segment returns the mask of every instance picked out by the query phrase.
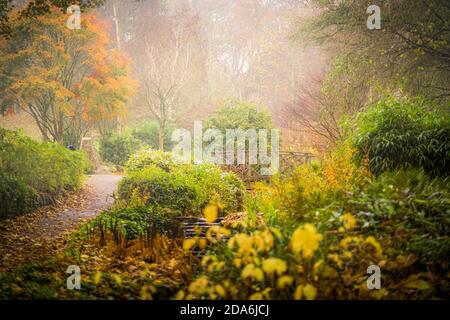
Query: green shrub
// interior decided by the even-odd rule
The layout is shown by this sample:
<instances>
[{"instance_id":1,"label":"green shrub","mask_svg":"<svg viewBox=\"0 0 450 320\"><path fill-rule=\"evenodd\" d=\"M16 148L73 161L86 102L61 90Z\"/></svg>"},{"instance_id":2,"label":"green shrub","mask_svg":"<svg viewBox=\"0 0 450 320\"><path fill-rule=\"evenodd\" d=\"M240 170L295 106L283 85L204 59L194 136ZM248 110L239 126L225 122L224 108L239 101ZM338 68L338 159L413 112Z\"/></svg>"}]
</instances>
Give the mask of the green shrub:
<instances>
[{"instance_id":1,"label":"green shrub","mask_svg":"<svg viewBox=\"0 0 450 320\"><path fill-rule=\"evenodd\" d=\"M81 152L69 150L56 143L51 143L47 142L41 143L24 136L21 133L17 132L0 129L0 171L20 180L40 194L46 193L52 195L58 195L67 190L73 190L80 187L83 178L86 165L85 155Z\"/></svg>"},{"instance_id":2,"label":"green shrub","mask_svg":"<svg viewBox=\"0 0 450 320\"><path fill-rule=\"evenodd\" d=\"M210 164L203 164L199 165L180 165L173 170L174 174L179 175L185 175L192 181L191 183L198 186L200 194L199 195L199 201L202 208L210 203L215 204L225 213L229 213L236 212L242 209L242 205L245 187L242 181L234 173L222 171L218 166Z\"/></svg>"},{"instance_id":3,"label":"green shrub","mask_svg":"<svg viewBox=\"0 0 450 320\"><path fill-rule=\"evenodd\" d=\"M211 203L218 205L223 213L235 212L241 210L245 187L243 183L235 174L222 171L218 166L207 164L202 165L180 164L170 164L166 154L144 150L141 157L131 157L126 175L119 184L119 197L130 204L135 196L147 204L181 210L185 214L199 215L204 207ZM138 169L145 165L141 165L147 161L144 169Z\"/></svg>"},{"instance_id":4,"label":"green shrub","mask_svg":"<svg viewBox=\"0 0 450 320\"><path fill-rule=\"evenodd\" d=\"M155 166L160 168L168 172L174 167L174 163L170 154L157 150L155 150L149 147L144 147L137 152L132 155L127 162L125 168L125 172L131 172L146 168L150 166Z\"/></svg>"},{"instance_id":5,"label":"green shrub","mask_svg":"<svg viewBox=\"0 0 450 320\"><path fill-rule=\"evenodd\" d=\"M231 235L228 241L213 242L207 245L207 251L199 265L196 279L187 284L177 295L178 299L388 299L416 298L420 299L447 298L449 283L447 276L450 253L450 242L448 235L450 231L448 178L432 178L419 169L381 173L374 181L363 185L355 184L352 192L341 193L339 198L327 198L328 202L311 209L307 222L299 223L284 216L246 229ZM368 290L367 282L367 269L373 263L382 269L382 290ZM189 248L200 245L200 241L189 239ZM226 229L220 234L230 234Z\"/></svg>"},{"instance_id":6,"label":"green shrub","mask_svg":"<svg viewBox=\"0 0 450 320\"><path fill-rule=\"evenodd\" d=\"M116 165L121 166L125 165L131 154L136 151L139 147L139 143L135 141L126 135L113 134L109 136L104 137L100 140L99 149L99 153L103 161L109 162Z\"/></svg>"},{"instance_id":7,"label":"green shrub","mask_svg":"<svg viewBox=\"0 0 450 320\"><path fill-rule=\"evenodd\" d=\"M236 100L230 100L228 103L207 119L204 124L204 129L217 129L222 133L224 146L226 142L227 130L232 129L241 130L245 135L247 130L259 130L264 129L267 133L267 147L270 149L272 145L271 136L271 130L275 127L269 111L266 108ZM225 165L226 168L235 172L242 179L246 181L252 180L260 174L263 165L259 164L255 164L249 165L247 160L247 170L240 170L240 165L237 166L237 154L235 154L234 165ZM247 155L249 153L250 145L249 138L246 136L245 145L240 146L237 142L236 150L240 150L245 149ZM259 140L258 138L256 147L259 148Z\"/></svg>"},{"instance_id":8,"label":"green shrub","mask_svg":"<svg viewBox=\"0 0 450 320\"><path fill-rule=\"evenodd\" d=\"M429 177L422 169L410 169L382 173L377 177L359 185L355 184L350 192L342 192L331 195L319 203L309 196L302 197L303 205L299 206L287 192L291 192L295 195L302 189L296 190L292 185L281 190L279 184L272 187L273 196L267 201L276 201L276 207L291 212L289 216L279 215L277 223L282 224L284 229L289 229L289 225L301 222L310 222L322 228L335 227L340 224L339 218L344 214L351 214L358 220L358 229L366 236L372 235L382 239L395 239L390 246L402 254L412 253L418 261L424 265L431 261L443 261L450 256L450 241L446 235L450 233L450 222L448 218L450 203L449 182L448 178ZM311 177L303 176L309 182ZM275 194L280 191L284 195Z\"/></svg>"},{"instance_id":9,"label":"green shrub","mask_svg":"<svg viewBox=\"0 0 450 320\"><path fill-rule=\"evenodd\" d=\"M37 207L38 203L38 196L36 192L31 187L27 186L24 182L20 181L15 178L6 175L0 172L0 218L1 218L20 213L26 213L31 211Z\"/></svg>"},{"instance_id":10,"label":"green shrub","mask_svg":"<svg viewBox=\"0 0 450 320\"><path fill-rule=\"evenodd\" d=\"M244 130L249 129L270 129L274 127L274 125L270 114L268 110L264 108L260 108L255 105L246 103L239 101L230 101L232 106L225 106L220 109L212 116L205 121L205 128L216 128L220 130L224 133L228 129L240 128Z\"/></svg>"},{"instance_id":11,"label":"green shrub","mask_svg":"<svg viewBox=\"0 0 450 320\"><path fill-rule=\"evenodd\" d=\"M156 121L146 121L141 123L138 127L132 130L131 135L136 140L140 141L141 145L150 147L154 149L159 149L159 123ZM173 143L171 139L171 135L173 130L171 126L166 126L164 133L164 150L168 151L172 149Z\"/></svg>"},{"instance_id":12,"label":"green shrub","mask_svg":"<svg viewBox=\"0 0 450 320\"><path fill-rule=\"evenodd\" d=\"M130 202L135 197L139 197L146 205L154 205L173 209L180 210L185 214L194 214L200 210L199 193L198 186L192 183L187 176L182 174L178 175L168 172L156 167L151 167L138 171L132 172L125 176L119 183L118 192L120 199Z\"/></svg>"},{"instance_id":13,"label":"green shrub","mask_svg":"<svg viewBox=\"0 0 450 320\"><path fill-rule=\"evenodd\" d=\"M364 187L350 198L346 199L343 205L357 216L366 233L380 236L387 238L395 239L392 245L404 253L411 252L415 254L421 263L425 265L432 261L439 261L443 262L450 257L450 240L448 236L450 229L449 211L450 203L449 182L448 178L433 178L427 175L421 170L399 170L401 171L383 173L372 183Z\"/></svg>"},{"instance_id":14,"label":"green shrub","mask_svg":"<svg viewBox=\"0 0 450 320\"><path fill-rule=\"evenodd\" d=\"M432 175L447 175L450 168L450 118L448 112L432 106L426 106L422 100L404 100L392 98L386 98L368 110L359 114L356 121L356 127L350 138L357 150L357 159L360 163L364 158L368 157L370 171L376 175L388 171L403 167L409 167L422 168Z\"/></svg>"},{"instance_id":15,"label":"green shrub","mask_svg":"<svg viewBox=\"0 0 450 320\"><path fill-rule=\"evenodd\" d=\"M124 166L127 162L132 154L134 154L138 149L145 148L148 150L154 149L155 151L159 146L159 126L157 122L152 121L150 122L145 122L133 130L128 130L121 134L112 134L101 139L99 145L99 152L102 160L120 166ZM168 150L172 148L170 137L172 130L170 127L165 132L165 150Z\"/></svg>"}]
</instances>

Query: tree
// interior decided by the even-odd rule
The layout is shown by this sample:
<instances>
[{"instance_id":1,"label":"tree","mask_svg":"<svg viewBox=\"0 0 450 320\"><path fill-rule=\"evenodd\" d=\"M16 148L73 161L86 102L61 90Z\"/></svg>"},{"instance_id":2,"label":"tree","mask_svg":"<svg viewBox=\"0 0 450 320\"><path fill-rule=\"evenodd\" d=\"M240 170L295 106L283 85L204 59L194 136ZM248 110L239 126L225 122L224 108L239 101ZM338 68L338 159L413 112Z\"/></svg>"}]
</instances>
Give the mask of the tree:
<instances>
[{"instance_id":1,"label":"tree","mask_svg":"<svg viewBox=\"0 0 450 320\"><path fill-rule=\"evenodd\" d=\"M9 17L11 12L15 10L18 15L23 18L27 18L36 17L48 14L56 8L58 8L63 13L70 5L78 5L82 11L84 10L102 5L106 0L88 0L90 1L82 0L41 0L27 1L24 5L24 1L10 0L0 0L0 36L9 37L12 31Z\"/></svg>"},{"instance_id":2,"label":"tree","mask_svg":"<svg viewBox=\"0 0 450 320\"><path fill-rule=\"evenodd\" d=\"M419 0L415 1L403 0L385 0L377 2L381 10L381 30L368 30L366 23L369 16L366 11L373 1L326 1L316 0L315 2L322 12L300 27L302 39L332 43L342 55L348 56L347 60L350 64L356 61L366 61L367 67L359 74L359 80L375 81L392 90L399 88L413 95L423 95L431 99L447 100L450 95L450 88L448 84L450 69L450 30L449 26L450 6L447 1L435 0Z\"/></svg>"},{"instance_id":3,"label":"tree","mask_svg":"<svg viewBox=\"0 0 450 320\"><path fill-rule=\"evenodd\" d=\"M164 133L169 122L174 119L181 91L194 72L197 34L196 29L196 19L186 7L184 12L179 10L173 14L162 15L152 22L151 28L153 32L146 32L143 38L144 49L139 62L141 70L137 71L140 82L140 96L141 100L151 113L154 118L159 124L159 149L164 151Z\"/></svg>"},{"instance_id":4,"label":"tree","mask_svg":"<svg viewBox=\"0 0 450 320\"><path fill-rule=\"evenodd\" d=\"M375 95L376 91L371 87L372 83L365 78L360 78L360 75L366 66L363 61L354 61L352 64L343 57L339 56L332 63L331 69L326 75L318 74L312 76L310 80L298 89L297 95L293 102L285 105L283 117L286 121L296 123L292 127L301 129L311 133L322 141L328 146L334 145L343 135L341 124L342 119L352 115L363 109L367 102L369 95Z\"/></svg>"},{"instance_id":5,"label":"tree","mask_svg":"<svg viewBox=\"0 0 450 320\"><path fill-rule=\"evenodd\" d=\"M105 122L113 121L124 112L125 104L133 89L133 83L128 74L128 63L119 52L108 49L109 39L104 31L105 27L94 15L83 14L81 30L69 30L65 25L67 17L58 13L57 9L52 9L51 13L33 18L21 18L16 14L10 17L12 33L9 39L4 39L0 44L0 90L6 101L17 105L33 117L44 139L65 143L78 144L90 127L98 126L102 132Z\"/></svg>"},{"instance_id":6,"label":"tree","mask_svg":"<svg viewBox=\"0 0 450 320\"><path fill-rule=\"evenodd\" d=\"M256 105L235 100L227 100L224 104L215 114L206 119L204 128L214 128L219 129L224 135L227 129L243 129L241 130L253 129L257 130L262 129L271 130L274 126L273 121L270 114L267 109L256 106Z\"/></svg>"}]
</instances>

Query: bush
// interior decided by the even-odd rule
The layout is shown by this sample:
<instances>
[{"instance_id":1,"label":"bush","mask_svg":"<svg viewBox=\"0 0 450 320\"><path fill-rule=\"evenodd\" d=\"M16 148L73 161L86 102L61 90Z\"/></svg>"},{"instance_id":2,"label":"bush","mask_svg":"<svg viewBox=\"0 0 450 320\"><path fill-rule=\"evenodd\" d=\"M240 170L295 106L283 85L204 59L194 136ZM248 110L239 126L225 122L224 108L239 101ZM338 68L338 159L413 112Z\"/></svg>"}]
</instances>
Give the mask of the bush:
<instances>
[{"instance_id":1,"label":"bush","mask_svg":"<svg viewBox=\"0 0 450 320\"><path fill-rule=\"evenodd\" d=\"M425 174L423 170L404 170L383 173L372 183L361 188L351 197L346 197L341 204L348 212L353 212L364 227L364 231L368 234L377 235L381 237L395 239L391 245L404 253L408 252L414 254L418 261L424 265L434 261L439 261L443 262L450 257L450 241L447 236L450 232L450 222L448 218L450 199L450 193L448 187L448 178L433 178Z\"/></svg>"},{"instance_id":2,"label":"bush","mask_svg":"<svg viewBox=\"0 0 450 320\"><path fill-rule=\"evenodd\" d=\"M103 161L109 162L118 166L124 166L130 158L130 156L140 149L151 150L157 150L159 146L159 126L157 122L152 121L142 123L141 125L131 131L127 131L121 134L113 134L104 137L100 140L99 151L101 157ZM167 128L165 132L165 150L169 150L172 146L171 137L172 128Z\"/></svg>"},{"instance_id":3,"label":"bush","mask_svg":"<svg viewBox=\"0 0 450 320\"><path fill-rule=\"evenodd\" d=\"M100 140L99 149L99 153L103 161L109 162L116 165L121 166L125 165L131 154L136 151L139 146L137 142L132 140L128 135L122 135L114 134L109 136L104 137Z\"/></svg>"},{"instance_id":4,"label":"bush","mask_svg":"<svg viewBox=\"0 0 450 320\"><path fill-rule=\"evenodd\" d=\"M31 211L37 207L38 203L38 196L36 192L30 187L15 178L6 175L0 172L0 216L1 218L19 213L26 213Z\"/></svg>"},{"instance_id":5,"label":"bush","mask_svg":"<svg viewBox=\"0 0 450 320\"><path fill-rule=\"evenodd\" d=\"M236 212L242 209L242 204L245 190L245 186L242 181L234 173L222 171L218 166L210 164L204 164L200 165L181 165L175 168L173 172L176 174L184 174L192 181L191 183L199 187L199 203L202 208L209 204L215 204L225 213L229 213Z\"/></svg>"},{"instance_id":6,"label":"bush","mask_svg":"<svg viewBox=\"0 0 450 320\"><path fill-rule=\"evenodd\" d=\"M157 150L148 147L144 147L137 152L132 155L127 162L125 168L125 172L131 172L147 168L148 167L155 166L164 170L168 172L174 167L174 163L170 154Z\"/></svg>"},{"instance_id":7,"label":"bush","mask_svg":"<svg viewBox=\"0 0 450 320\"><path fill-rule=\"evenodd\" d=\"M153 149L159 149L159 123L156 121L147 121L142 123L136 128L132 130L131 135L133 138L139 141L141 145L149 147ZM164 135L164 150L167 151L172 149L173 143L171 139L173 129L169 126L165 128Z\"/></svg>"},{"instance_id":8,"label":"bush","mask_svg":"<svg viewBox=\"0 0 450 320\"><path fill-rule=\"evenodd\" d=\"M269 183L256 183L255 187L258 191L260 210L266 210L270 207L277 210L277 216L287 216L298 222L303 222L310 221L311 217L310 214L315 215L314 210L328 205L333 202L342 198L345 194L353 191L360 185L365 183L370 177L369 173L363 168L358 168L353 161L354 154L354 150L347 142L339 145L334 149L311 164L304 164L294 169L289 176L279 175L274 176Z\"/></svg>"},{"instance_id":9,"label":"bush","mask_svg":"<svg viewBox=\"0 0 450 320\"><path fill-rule=\"evenodd\" d=\"M86 166L85 155L81 152L69 150L56 143L45 142L41 143L24 136L17 132L0 129L0 172L6 173L10 176L22 181L28 186L33 188L37 193L41 194L45 193L53 195L58 195L67 190L73 190L80 187Z\"/></svg>"},{"instance_id":10,"label":"bush","mask_svg":"<svg viewBox=\"0 0 450 320\"><path fill-rule=\"evenodd\" d=\"M141 199L147 204L181 210L185 214L200 215L202 209L211 203L218 205L223 213L234 212L241 209L245 187L241 180L232 173L223 172L218 166L206 164L202 165L180 164L173 164L166 154L145 149L131 158L127 165L126 175L119 185L119 197L129 204L135 196Z\"/></svg>"},{"instance_id":11,"label":"bush","mask_svg":"<svg viewBox=\"0 0 450 320\"><path fill-rule=\"evenodd\" d=\"M356 125L350 138L357 150L357 159L360 163L367 156L370 171L376 175L399 168L409 167L422 168L427 172L433 175L447 175L450 170L450 118L447 111L442 111L435 107L425 105L423 101L391 98L386 98L370 109L359 114L356 121Z\"/></svg>"},{"instance_id":12,"label":"bush","mask_svg":"<svg viewBox=\"0 0 450 320\"><path fill-rule=\"evenodd\" d=\"M212 116L205 121L205 129L210 128L216 128L220 130L224 133L228 129L240 128L244 130L249 129L272 129L274 126L270 113L267 109L257 107L256 105L246 103L239 101L231 101L231 106L225 106L220 109Z\"/></svg>"},{"instance_id":13,"label":"bush","mask_svg":"<svg viewBox=\"0 0 450 320\"><path fill-rule=\"evenodd\" d=\"M446 298L450 283L446 278L450 252L450 242L447 235L450 231L450 223L448 219L449 195L447 179L430 178L422 171L413 170L382 174L372 183L354 186L353 192L343 192L340 198L330 198L322 203L320 207L312 208L307 222L299 223L282 216L266 224L260 224L231 235L227 241L217 241L221 235L230 235L230 230L220 228L214 232L218 238L209 236L206 245L208 250L199 266L199 275L177 294L176 298L189 299L357 299ZM382 271L382 289L370 291L367 286L367 268L371 265L378 265ZM183 245L187 249L205 245L201 239L187 239Z\"/></svg>"},{"instance_id":14,"label":"bush","mask_svg":"<svg viewBox=\"0 0 450 320\"><path fill-rule=\"evenodd\" d=\"M185 214L194 214L200 210L199 195L198 187L190 181L186 175L178 175L170 173L156 167L151 167L138 171L132 172L125 176L119 183L118 192L120 199L130 202L135 197L139 197L147 205L153 205L180 210Z\"/></svg>"},{"instance_id":15,"label":"bush","mask_svg":"<svg viewBox=\"0 0 450 320\"><path fill-rule=\"evenodd\" d=\"M231 100L229 105L223 107L205 121L204 129L217 129L222 133L224 146L226 142L226 131L229 129L237 129L241 130L245 133L249 129L256 130L258 135L258 130L264 129L267 133L267 147L270 149L272 145L271 136L271 130L275 127L269 111L265 108L253 104ZM237 165L237 154L235 154L234 165L224 165L227 169L236 173L242 179L246 181L253 180L260 175L262 164L255 164L249 165L246 157L247 165L243 171L243 165ZM239 150L245 149L247 155L249 152L250 144L248 138L243 146L237 145L235 149ZM260 143L257 139L258 149ZM259 159L259 154L256 155Z\"/></svg>"}]
</instances>

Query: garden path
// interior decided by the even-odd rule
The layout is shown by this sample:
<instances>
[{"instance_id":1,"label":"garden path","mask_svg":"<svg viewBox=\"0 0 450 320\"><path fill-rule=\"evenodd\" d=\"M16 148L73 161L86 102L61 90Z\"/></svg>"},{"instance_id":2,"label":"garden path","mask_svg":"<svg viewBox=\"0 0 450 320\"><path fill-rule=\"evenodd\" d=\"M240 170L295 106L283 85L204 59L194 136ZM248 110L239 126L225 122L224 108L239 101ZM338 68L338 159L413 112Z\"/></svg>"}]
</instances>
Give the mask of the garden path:
<instances>
[{"instance_id":1,"label":"garden path","mask_svg":"<svg viewBox=\"0 0 450 320\"><path fill-rule=\"evenodd\" d=\"M114 201L113 194L121 177L120 175L92 175L87 178L82 189L78 191L68 193L53 206L43 207L32 213L0 221L0 269L11 267L19 263L35 259L41 256L62 247L60 243L66 241L66 235L97 215L112 205Z\"/></svg>"}]
</instances>

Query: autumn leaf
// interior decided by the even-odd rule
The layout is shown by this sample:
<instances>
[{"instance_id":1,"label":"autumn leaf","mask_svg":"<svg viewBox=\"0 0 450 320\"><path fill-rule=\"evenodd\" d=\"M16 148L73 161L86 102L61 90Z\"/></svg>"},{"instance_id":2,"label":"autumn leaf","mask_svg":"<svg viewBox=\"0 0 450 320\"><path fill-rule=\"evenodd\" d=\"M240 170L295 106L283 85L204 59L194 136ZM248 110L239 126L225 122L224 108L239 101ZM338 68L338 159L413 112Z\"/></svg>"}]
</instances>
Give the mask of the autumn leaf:
<instances>
[{"instance_id":1,"label":"autumn leaf","mask_svg":"<svg viewBox=\"0 0 450 320\"><path fill-rule=\"evenodd\" d=\"M216 221L218 214L218 210L217 206L212 205L208 205L204 210L204 216L206 220L208 223L212 223L215 221Z\"/></svg>"}]
</instances>

